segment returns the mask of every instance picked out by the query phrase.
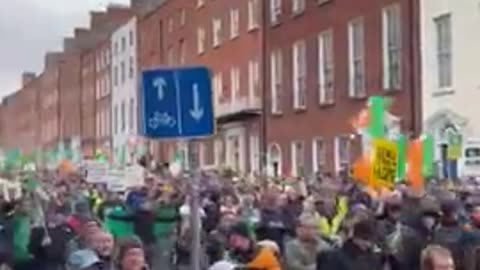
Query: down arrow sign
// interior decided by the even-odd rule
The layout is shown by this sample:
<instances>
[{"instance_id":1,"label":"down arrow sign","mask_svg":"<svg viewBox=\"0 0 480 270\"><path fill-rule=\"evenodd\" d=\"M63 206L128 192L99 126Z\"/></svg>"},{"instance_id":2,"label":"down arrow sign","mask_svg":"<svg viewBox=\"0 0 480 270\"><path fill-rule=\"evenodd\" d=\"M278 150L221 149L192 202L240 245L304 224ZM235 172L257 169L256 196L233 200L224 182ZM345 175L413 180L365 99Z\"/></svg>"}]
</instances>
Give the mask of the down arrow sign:
<instances>
[{"instance_id":1,"label":"down arrow sign","mask_svg":"<svg viewBox=\"0 0 480 270\"><path fill-rule=\"evenodd\" d=\"M198 87L198 84L193 84L193 107L194 108L190 109L190 115L197 121L201 121L199 120L203 117L204 111L202 107L201 109L200 103L200 99Z\"/></svg>"}]
</instances>

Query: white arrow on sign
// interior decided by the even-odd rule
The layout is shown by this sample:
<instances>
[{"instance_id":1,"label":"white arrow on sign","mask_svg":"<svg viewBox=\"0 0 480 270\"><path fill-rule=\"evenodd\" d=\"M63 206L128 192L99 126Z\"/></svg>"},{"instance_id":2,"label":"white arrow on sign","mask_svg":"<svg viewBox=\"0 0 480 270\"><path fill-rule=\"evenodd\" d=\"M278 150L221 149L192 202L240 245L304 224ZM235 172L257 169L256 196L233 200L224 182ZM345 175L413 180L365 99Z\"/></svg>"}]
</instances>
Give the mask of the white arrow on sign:
<instances>
[{"instance_id":1,"label":"white arrow on sign","mask_svg":"<svg viewBox=\"0 0 480 270\"><path fill-rule=\"evenodd\" d=\"M191 115L196 121L198 121L203 117L204 111L202 107L201 109L200 103L200 99L198 87L198 84L193 84L193 108L189 110Z\"/></svg>"},{"instance_id":2,"label":"white arrow on sign","mask_svg":"<svg viewBox=\"0 0 480 270\"><path fill-rule=\"evenodd\" d=\"M160 77L157 77L153 82L153 86L158 89L157 90L158 99L161 101L163 100L164 96L165 89L167 85L167 83L164 78Z\"/></svg>"}]
</instances>

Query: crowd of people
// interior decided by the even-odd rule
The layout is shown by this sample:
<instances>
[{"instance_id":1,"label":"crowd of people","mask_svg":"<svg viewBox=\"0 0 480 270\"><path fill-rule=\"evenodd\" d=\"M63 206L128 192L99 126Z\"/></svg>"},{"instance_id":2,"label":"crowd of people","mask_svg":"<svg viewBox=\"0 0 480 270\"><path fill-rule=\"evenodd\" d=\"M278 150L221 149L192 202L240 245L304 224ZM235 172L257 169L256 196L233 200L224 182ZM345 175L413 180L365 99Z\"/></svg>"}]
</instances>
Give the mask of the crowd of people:
<instances>
[{"instance_id":1,"label":"crowd of people","mask_svg":"<svg viewBox=\"0 0 480 270\"><path fill-rule=\"evenodd\" d=\"M201 235L200 256L201 269L224 270L242 269L287 270L472 270L480 269L477 257L480 245L480 199L474 184L443 185L448 181L431 181L425 192L414 192L406 185L398 184L394 190L373 194L347 177L338 178L327 174L319 175L312 180L296 179L285 181L260 179L251 181L211 173L203 176L200 194ZM146 178L143 186L119 192L108 191L104 185L88 183L79 175L63 177L43 172L38 178L49 199L39 196L35 190L26 190L19 200L1 201L0 240L0 261L2 269L63 270L95 270L190 269L192 257L192 218L190 181L161 174Z\"/></svg>"}]
</instances>

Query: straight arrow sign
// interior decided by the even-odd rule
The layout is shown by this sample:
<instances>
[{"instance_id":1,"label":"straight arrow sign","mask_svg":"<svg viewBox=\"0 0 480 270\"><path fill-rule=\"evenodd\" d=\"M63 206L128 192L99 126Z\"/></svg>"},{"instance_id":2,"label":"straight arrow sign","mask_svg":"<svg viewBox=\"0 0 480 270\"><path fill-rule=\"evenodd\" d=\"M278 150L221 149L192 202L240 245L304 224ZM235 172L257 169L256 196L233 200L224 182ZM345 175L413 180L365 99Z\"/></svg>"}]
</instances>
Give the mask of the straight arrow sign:
<instances>
[{"instance_id":1,"label":"straight arrow sign","mask_svg":"<svg viewBox=\"0 0 480 270\"><path fill-rule=\"evenodd\" d=\"M200 96L198 88L198 84L193 84L193 107L194 108L190 109L190 115L197 121L201 121L199 120L203 117L204 111L200 104Z\"/></svg>"}]
</instances>

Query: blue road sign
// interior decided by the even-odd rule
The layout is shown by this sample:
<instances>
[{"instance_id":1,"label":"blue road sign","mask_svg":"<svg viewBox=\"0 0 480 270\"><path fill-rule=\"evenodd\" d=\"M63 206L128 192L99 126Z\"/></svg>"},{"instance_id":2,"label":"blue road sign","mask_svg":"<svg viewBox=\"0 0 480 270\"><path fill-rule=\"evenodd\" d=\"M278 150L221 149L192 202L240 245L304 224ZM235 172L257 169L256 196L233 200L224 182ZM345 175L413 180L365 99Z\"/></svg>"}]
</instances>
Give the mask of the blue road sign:
<instances>
[{"instance_id":1,"label":"blue road sign","mask_svg":"<svg viewBox=\"0 0 480 270\"><path fill-rule=\"evenodd\" d=\"M179 138L192 137L202 137L214 134L214 116L210 73L208 69L204 67L193 67L191 68L167 69L146 70L142 73L143 87L143 135L148 138L157 139Z\"/></svg>"}]
</instances>

